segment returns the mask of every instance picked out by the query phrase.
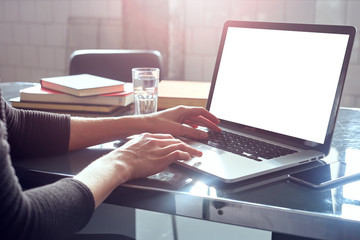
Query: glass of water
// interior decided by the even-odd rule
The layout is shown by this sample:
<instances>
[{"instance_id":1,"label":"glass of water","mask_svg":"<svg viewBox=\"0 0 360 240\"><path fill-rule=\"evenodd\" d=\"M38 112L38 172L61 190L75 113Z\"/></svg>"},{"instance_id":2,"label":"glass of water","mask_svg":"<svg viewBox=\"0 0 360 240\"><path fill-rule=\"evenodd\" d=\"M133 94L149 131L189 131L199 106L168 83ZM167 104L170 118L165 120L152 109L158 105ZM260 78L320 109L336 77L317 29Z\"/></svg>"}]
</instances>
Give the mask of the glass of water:
<instances>
[{"instance_id":1,"label":"glass of water","mask_svg":"<svg viewBox=\"0 0 360 240\"><path fill-rule=\"evenodd\" d=\"M159 76L160 70L157 68L132 68L132 80L134 89L135 107L135 113L136 115L152 113L157 111L158 91Z\"/></svg>"}]
</instances>

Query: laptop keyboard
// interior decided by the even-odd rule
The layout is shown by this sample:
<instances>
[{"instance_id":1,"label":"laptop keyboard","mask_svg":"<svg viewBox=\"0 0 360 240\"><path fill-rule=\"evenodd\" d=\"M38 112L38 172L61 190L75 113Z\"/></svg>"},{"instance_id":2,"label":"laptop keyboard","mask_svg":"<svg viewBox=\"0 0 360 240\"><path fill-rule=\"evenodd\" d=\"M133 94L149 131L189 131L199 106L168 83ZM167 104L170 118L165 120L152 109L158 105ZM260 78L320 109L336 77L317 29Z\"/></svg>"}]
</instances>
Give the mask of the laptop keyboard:
<instances>
[{"instance_id":1,"label":"laptop keyboard","mask_svg":"<svg viewBox=\"0 0 360 240\"><path fill-rule=\"evenodd\" d=\"M297 151L265 142L251 138L239 135L224 131L217 133L219 132L208 131L209 137L203 140L196 140L205 144L230 152L237 154L259 161L271 159L286 155L291 154Z\"/></svg>"}]
</instances>

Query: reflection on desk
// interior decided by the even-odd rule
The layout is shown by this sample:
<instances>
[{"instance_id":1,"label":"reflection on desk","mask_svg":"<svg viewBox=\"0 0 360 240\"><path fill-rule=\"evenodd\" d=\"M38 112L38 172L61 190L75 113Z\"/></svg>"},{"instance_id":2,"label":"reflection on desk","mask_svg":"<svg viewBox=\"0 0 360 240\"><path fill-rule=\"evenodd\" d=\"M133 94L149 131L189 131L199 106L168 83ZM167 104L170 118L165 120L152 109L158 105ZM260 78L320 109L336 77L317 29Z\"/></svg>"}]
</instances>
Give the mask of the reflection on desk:
<instances>
[{"instance_id":1,"label":"reflection on desk","mask_svg":"<svg viewBox=\"0 0 360 240\"><path fill-rule=\"evenodd\" d=\"M318 190L310 189L287 181L287 175L300 169L294 168L233 184L220 184L215 179L189 171L178 166L174 165L159 174L147 178L129 182L117 188L109 197L106 202L123 206L179 215L206 220L266 230L300 236L324 239L357 239L360 233L360 180L328 189ZM14 164L21 182L24 186L29 188L48 183L69 175L74 175L92 161L114 148L113 143L102 145L49 158L17 159ZM330 154L324 160L328 162L338 161L353 162L359 162L360 156L360 109L341 109L339 115ZM355 165L360 172L360 164Z\"/></svg>"}]
</instances>

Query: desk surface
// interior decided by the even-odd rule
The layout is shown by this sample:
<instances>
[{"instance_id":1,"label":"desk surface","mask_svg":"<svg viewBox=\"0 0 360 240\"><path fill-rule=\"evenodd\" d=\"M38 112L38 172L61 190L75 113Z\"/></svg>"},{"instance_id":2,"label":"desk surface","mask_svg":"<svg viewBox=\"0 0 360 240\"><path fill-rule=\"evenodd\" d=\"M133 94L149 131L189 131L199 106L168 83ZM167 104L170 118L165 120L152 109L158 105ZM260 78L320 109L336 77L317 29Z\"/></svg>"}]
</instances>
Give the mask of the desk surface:
<instances>
[{"instance_id":1,"label":"desk surface","mask_svg":"<svg viewBox=\"0 0 360 240\"><path fill-rule=\"evenodd\" d=\"M313 190L287 181L287 174L300 170L295 168L232 184L221 184L211 178L199 175L177 166L171 166L165 171L151 177L130 182L119 187L110 195L106 202L119 205L218 222L307 237L326 239L357 239L360 234L360 180L329 189ZM20 180L25 187L33 187L49 183L63 177L75 174L92 161L114 148L114 143L106 144L50 158L19 159L13 161ZM330 155L324 159L329 162L335 161L356 162L360 172L360 109L340 109Z\"/></svg>"}]
</instances>

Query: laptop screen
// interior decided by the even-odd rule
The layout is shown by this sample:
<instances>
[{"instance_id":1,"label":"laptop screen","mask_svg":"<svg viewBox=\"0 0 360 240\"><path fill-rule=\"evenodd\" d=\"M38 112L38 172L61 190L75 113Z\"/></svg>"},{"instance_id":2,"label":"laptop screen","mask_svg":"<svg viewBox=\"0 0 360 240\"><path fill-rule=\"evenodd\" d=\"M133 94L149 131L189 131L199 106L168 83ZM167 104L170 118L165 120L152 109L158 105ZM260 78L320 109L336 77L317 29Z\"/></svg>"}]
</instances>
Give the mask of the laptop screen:
<instances>
[{"instance_id":1,"label":"laptop screen","mask_svg":"<svg viewBox=\"0 0 360 240\"><path fill-rule=\"evenodd\" d=\"M254 28L238 27L228 27L226 37L224 41L221 58L218 66L217 75L209 109L214 114L220 119L317 143L324 143L330 117L348 43L349 34L326 33Z\"/></svg>"}]
</instances>

